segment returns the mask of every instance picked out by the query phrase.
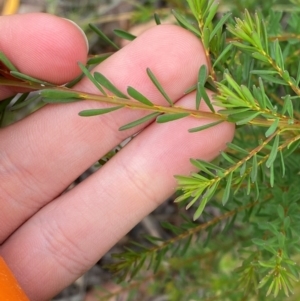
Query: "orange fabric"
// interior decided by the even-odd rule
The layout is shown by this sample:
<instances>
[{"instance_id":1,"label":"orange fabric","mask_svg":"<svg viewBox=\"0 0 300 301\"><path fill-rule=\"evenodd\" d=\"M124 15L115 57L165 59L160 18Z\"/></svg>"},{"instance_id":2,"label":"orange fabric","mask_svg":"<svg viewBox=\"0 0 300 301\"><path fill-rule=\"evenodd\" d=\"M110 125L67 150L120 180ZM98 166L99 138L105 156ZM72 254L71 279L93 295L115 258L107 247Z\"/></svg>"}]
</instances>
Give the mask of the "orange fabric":
<instances>
[{"instance_id":1,"label":"orange fabric","mask_svg":"<svg viewBox=\"0 0 300 301\"><path fill-rule=\"evenodd\" d=\"M0 257L0 300L3 301L30 301L21 288L18 283L16 279L12 273L2 257Z\"/></svg>"}]
</instances>

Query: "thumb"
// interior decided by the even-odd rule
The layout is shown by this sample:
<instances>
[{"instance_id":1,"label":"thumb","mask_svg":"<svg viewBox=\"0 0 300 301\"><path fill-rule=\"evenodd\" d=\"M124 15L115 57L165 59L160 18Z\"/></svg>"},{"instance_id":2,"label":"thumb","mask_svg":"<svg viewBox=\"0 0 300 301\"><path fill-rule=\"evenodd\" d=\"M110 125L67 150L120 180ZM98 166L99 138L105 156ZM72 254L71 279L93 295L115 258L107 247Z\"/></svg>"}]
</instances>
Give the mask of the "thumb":
<instances>
[{"instance_id":1,"label":"thumb","mask_svg":"<svg viewBox=\"0 0 300 301\"><path fill-rule=\"evenodd\" d=\"M87 41L85 36L81 29L72 22L52 15L40 13L33 13L29 14L5 16L0 18L0 29L1 33L0 40L0 49L16 67L19 71L33 77L56 84L64 84L80 74L80 70L76 63L79 61L85 63L87 55L88 47ZM13 91L6 87L0 87L0 98L2 99L14 94Z\"/></svg>"}]
</instances>

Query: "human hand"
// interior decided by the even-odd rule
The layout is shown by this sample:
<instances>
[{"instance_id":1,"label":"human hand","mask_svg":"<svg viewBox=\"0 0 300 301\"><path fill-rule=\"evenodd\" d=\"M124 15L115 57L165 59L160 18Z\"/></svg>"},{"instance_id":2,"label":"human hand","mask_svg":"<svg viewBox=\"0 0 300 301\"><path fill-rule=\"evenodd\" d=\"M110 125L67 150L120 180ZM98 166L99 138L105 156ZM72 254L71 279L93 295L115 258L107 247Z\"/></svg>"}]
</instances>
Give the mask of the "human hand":
<instances>
[{"instance_id":1,"label":"human hand","mask_svg":"<svg viewBox=\"0 0 300 301\"><path fill-rule=\"evenodd\" d=\"M164 124L153 123L122 132L117 131L119 127L142 116L142 111L124 109L102 116L88 118L78 117L78 111L105 106L93 101L83 101L69 104L48 105L21 121L0 131L0 252L31 300L47 300L71 283L88 269L136 224L172 194L176 185L173 174L188 174L193 170L188 158L213 159L233 137L233 125L224 123L199 133L191 134L186 130L212 121L188 118ZM104 74L123 92L129 84L136 88L156 104L166 104L164 100L147 76L146 71L147 66L153 71L172 100L179 106L193 107L195 94L183 95L184 91L196 82L199 67L205 63L205 55L197 38L180 27L169 25L160 25L146 32L98 66L96 70ZM79 74L78 61L86 62L87 50L84 38L76 27L66 20L45 14L28 14L0 18L0 48L21 72L57 84L63 84ZM109 150L137 131L141 131L131 142L102 168L67 193L60 195L68 185ZM84 78L74 89L91 93L98 93L90 81ZM12 89L0 86L1 100L15 93Z\"/></svg>"}]
</instances>

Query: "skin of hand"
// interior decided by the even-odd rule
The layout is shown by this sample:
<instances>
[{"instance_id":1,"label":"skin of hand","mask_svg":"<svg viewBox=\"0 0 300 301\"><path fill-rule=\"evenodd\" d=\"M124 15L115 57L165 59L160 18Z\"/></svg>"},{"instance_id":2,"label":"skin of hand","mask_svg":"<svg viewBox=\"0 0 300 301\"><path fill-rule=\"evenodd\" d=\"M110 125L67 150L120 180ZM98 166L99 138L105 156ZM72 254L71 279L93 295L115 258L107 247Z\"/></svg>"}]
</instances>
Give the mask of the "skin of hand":
<instances>
[{"instance_id":1,"label":"skin of hand","mask_svg":"<svg viewBox=\"0 0 300 301\"><path fill-rule=\"evenodd\" d=\"M176 190L175 174L188 174L193 170L188 158L214 159L233 137L234 125L224 123L198 133L190 134L187 129L208 123L213 120L187 118L164 124L149 123L123 132L118 131L119 127L146 114L137 110L124 109L101 116L86 118L77 115L82 109L97 108L107 106L93 101L83 101L69 104L48 105L20 121L0 130L0 255L4 258L28 296L33 301L48 300L80 276L92 266L123 236L143 218L158 206ZM187 31L175 25L159 25L147 31L95 68L109 79L122 91L126 91L127 86L133 86L156 104L166 105L166 102L148 78L146 72L147 66L151 69L176 105L193 108L195 104L195 93L184 95L184 91L196 82L198 70L206 61L203 49L197 38ZM88 50L85 39L79 29L67 20L46 14L26 14L0 17L0 48L22 73L57 84L63 84L79 74L78 60L85 64ZM61 194L78 176L116 145L136 132L140 132L131 142L102 168L67 193ZM94 93L99 93L90 81L84 78L74 89ZM0 87L1 100L16 93L8 87ZM202 104L201 110L208 109Z\"/></svg>"}]
</instances>

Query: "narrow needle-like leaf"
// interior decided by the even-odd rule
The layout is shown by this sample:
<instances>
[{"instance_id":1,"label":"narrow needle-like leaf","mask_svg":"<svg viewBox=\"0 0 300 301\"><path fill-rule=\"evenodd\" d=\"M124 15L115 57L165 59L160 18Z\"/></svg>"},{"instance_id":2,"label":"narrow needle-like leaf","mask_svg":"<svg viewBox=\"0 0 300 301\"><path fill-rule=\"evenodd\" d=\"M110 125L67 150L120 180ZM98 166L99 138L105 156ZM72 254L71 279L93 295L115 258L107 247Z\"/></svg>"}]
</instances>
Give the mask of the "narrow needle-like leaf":
<instances>
[{"instance_id":1,"label":"narrow needle-like leaf","mask_svg":"<svg viewBox=\"0 0 300 301\"><path fill-rule=\"evenodd\" d=\"M200 217L207 203L213 196L218 186L219 182L215 182L210 188L208 188L203 197L201 200L200 206L199 206L194 215L193 218L195 220Z\"/></svg>"},{"instance_id":2,"label":"narrow needle-like leaf","mask_svg":"<svg viewBox=\"0 0 300 301\"><path fill-rule=\"evenodd\" d=\"M97 109L93 109L81 111L79 113L80 116L88 117L91 116L95 116L105 114L119 109L125 106L113 106L115 107L105 108Z\"/></svg>"},{"instance_id":3,"label":"narrow needle-like leaf","mask_svg":"<svg viewBox=\"0 0 300 301\"><path fill-rule=\"evenodd\" d=\"M277 155L279 143L279 135L276 135L275 139L274 140L272 148L268 159L266 163L266 165L269 169L275 160Z\"/></svg>"},{"instance_id":4,"label":"narrow needle-like leaf","mask_svg":"<svg viewBox=\"0 0 300 301\"><path fill-rule=\"evenodd\" d=\"M267 131L266 130L265 136L268 137L272 135L276 130L278 126L279 122L279 118L276 118Z\"/></svg>"},{"instance_id":5,"label":"narrow needle-like leaf","mask_svg":"<svg viewBox=\"0 0 300 301\"><path fill-rule=\"evenodd\" d=\"M40 84L46 86L52 86L54 85L45 81L34 78L25 74L21 73L17 71L11 71L10 74L16 78L26 81Z\"/></svg>"},{"instance_id":6,"label":"narrow needle-like leaf","mask_svg":"<svg viewBox=\"0 0 300 301\"><path fill-rule=\"evenodd\" d=\"M222 28L225 23L227 20L231 15L231 13L229 12L223 16L215 26L213 30L210 35L209 41L211 41L216 34L220 28ZM232 45L231 43L230 45Z\"/></svg>"},{"instance_id":7,"label":"narrow needle-like leaf","mask_svg":"<svg viewBox=\"0 0 300 301\"><path fill-rule=\"evenodd\" d=\"M226 47L218 57L215 61L213 65L214 68L225 56L232 48L233 46L233 44L231 43L226 46Z\"/></svg>"},{"instance_id":8,"label":"narrow needle-like leaf","mask_svg":"<svg viewBox=\"0 0 300 301\"><path fill-rule=\"evenodd\" d=\"M199 110L201 98L207 97L206 98L205 102L207 102L207 99L208 97L204 87L205 83L207 79L207 67L204 65L202 65L199 70L198 75L197 87L196 100L196 109ZM202 94L206 94L205 96ZM211 102L209 101L208 101L209 103Z\"/></svg>"},{"instance_id":9,"label":"narrow needle-like leaf","mask_svg":"<svg viewBox=\"0 0 300 301\"><path fill-rule=\"evenodd\" d=\"M156 118L157 123L165 123L171 121L177 120L188 116L191 115L188 113L176 113L172 114L164 114L157 117L157 120Z\"/></svg>"},{"instance_id":10,"label":"narrow needle-like leaf","mask_svg":"<svg viewBox=\"0 0 300 301\"><path fill-rule=\"evenodd\" d=\"M227 178L226 176L226 181L227 181L225 189L223 194L222 201L223 207L226 204L229 198L230 194L231 185L233 173L232 171Z\"/></svg>"},{"instance_id":11,"label":"narrow needle-like leaf","mask_svg":"<svg viewBox=\"0 0 300 301\"><path fill-rule=\"evenodd\" d=\"M18 71L17 69L12 63L5 55L1 50L0 52L0 61L11 71Z\"/></svg>"},{"instance_id":12,"label":"narrow needle-like leaf","mask_svg":"<svg viewBox=\"0 0 300 301\"><path fill-rule=\"evenodd\" d=\"M174 105L172 101L165 91L164 90L163 88L153 73L148 67L147 69L147 73L152 82L164 97L168 103L172 106Z\"/></svg>"},{"instance_id":13,"label":"narrow needle-like leaf","mask_svg":"<svg viewBox=\"0 0 300 301\"><path fill-rule=\"evenodd\" d=\"M136 37L136 36L131 34L131 33L118 29L115 29L114 32L117 36L123 39L131 41L135 39Z\"/></svg>"},{"instance_id":14,"label":"narrow needle-like leaf","mask_svg":"<svg viewBox=\"0 0 300 301\"><path fill-rule=\"evenodd\" d=\"M283 153L282 151L279 152L280 156L280 160L282 172L282 177L286 176L285 175L285 169L286 171L285 165Z\"/></svg>"},{"instance_id":15,"label":"narrow needle-like leaf","mask_svg":"<svg viewBox=\"0 0 300 301\"><path fill-rule=\"evenodd\" d=\"M156 25L160 25L161 23L161 21L159 15L156 13L154 13L154 18Z\"/></svg>"},{"instance_id":16,"label":"narrow needle-like leaf","mask_svg":"<svg viewBox=\"0 0 300 301\"><path fill-rule=\"evenodd\" d=\"M154 106L154 104L147 98L138 91L132 87L129 86L127 89L127 91L128 95L135 99L136 100L146 105L150 106Z\"/></svg>"},{"instance_id":17,"label":"narrow needle-like leaf","mask_svg":"<svg viewBox=\"0 0 300 301\"><path fill-rule=\"evenodd\" d=\"M297 70L296 83L297 87L298 86L300 82L300 59L299 62Z\"/></svg>"},{"instance_id":18,"label":"narrow needle-like leaf","mask_svg":"<svg viewBox=\"0 0 300 301\"><path fill-rule=\"evenodd\" d=\"M99 64L109 57L114 53L112 52L108 52L110 53L105 53L93 56L88 59L87 64L88 65Z\"/></svg>"},{"instance_id":19,"label":"narrow needle-like leaf","mask_svg":"<svg viewBox=\"0 0 300 301\"><path fill-rule=\"evenodd\" d=\"M89 24L89 26L95 33L99 35L99 37L115 48L118 50L119 50L119 47L104 34L99 28L92 24Z\"/></svg>"},{"instance_id":20,"label":"narrow needle-like leaf","mask_svg":"<svg viewBox=\"0 0 300 301\"><path fill-rule=\"evenodd\" d=\"M45 89L40 92L40 94L43 98L43 101L47 103L65 103L77 101L84 99L81 97L80 93L75 91L64 91L52 89Z\"/></svg>"},{"instance_id":21,"label":"narrow needle-like leaf","mask_svg":"<svg viewBox=\"0 0 300 301\"><path fill-rule=\"evenodd\" d=\"M11 111L18 110L24 107L25 107L30 104L37 100L37 99L41 96L37 94L37 95L32 96L21 102L15 103L10 109Z\"/></svg>"},{"instance_id":22,"label":"narrow needle-like leaf","mask_svg":"<svg viewBox=\"0 0 300 301\"><path fill-rule=\"evenodd\" d=\"M199 86L200 92L202 96L202 97L204 100L206 104L213 113L215 112L214 108L208 95L204 86L200 86L200 88Z\"/></svg>"},{"instance_id":23,"label":"narrow needle-like leaf","mask_svg":"<svg viewBox=\"0 0 300 301\"><path fill-rule=\"evenodd\" d=\"M252 167L250 176L251 180L252 183L256 182L258 169L257 159L257 155L256 154L253 156L252 163Z\"/></svg>"},{"instance_id":24,"label":"narrow needle-like leaf","mask_svg":"<svg viewBox=\"0 0 300 301\"><path fill-rule=\"evenodd\" d=\"M184 28L194 33L196 36L200 38L200 34L199 30L194 27L186 18L174 10L172 10L172 13L180 25Z\"/></svg>"},{"instance_id":25,"label":"narrow needle-like leaf","mask_svg":"<svg viewBox=\"0 0 300 301\"><path fill-rule=\"evenodd\" d=\"M157 112L154 112L144 117L129 123L119 128L120 131L126 130L134 127L155 118L161 114Z\"/></svg>"},{"instance_id":26,"label":"narrow needle-like leaf","mask_svg":"<svg viewBox=\"0 0 300 301\"><path fill-rule=\"evenodd\" d=\"M187 130L191 133L193 133L201 131L212 127L224 122L223 120L220 120L212 123L206 124L205 125L194 128Z\"/></svg>"},{"instance_id":27,"label":"narrow needle-like leaf","mask_svg":"<svg viewBox=\"0 0 300 301\"><path fill-rule=\"evenodd\" d=\"M97 82L108 90L112 92L115 96L122 98L128 99L128 96L123 93L117 88L102 74L98 72L94 72L94 77Z\"/></svg>"},{"instance_id":28,"label":"narrow needle-like leaf","mask_svg":"<svg viewBox=\"0 0 300 301\"><path fill-rule=\"evenodd\" d=\"M96 80L85 66L80 62L78 64L80 68L84 74L98 89L104 96L107 96L106 92L104 90L100 85L97 80Z\"/></svg>"}]
</instances>

